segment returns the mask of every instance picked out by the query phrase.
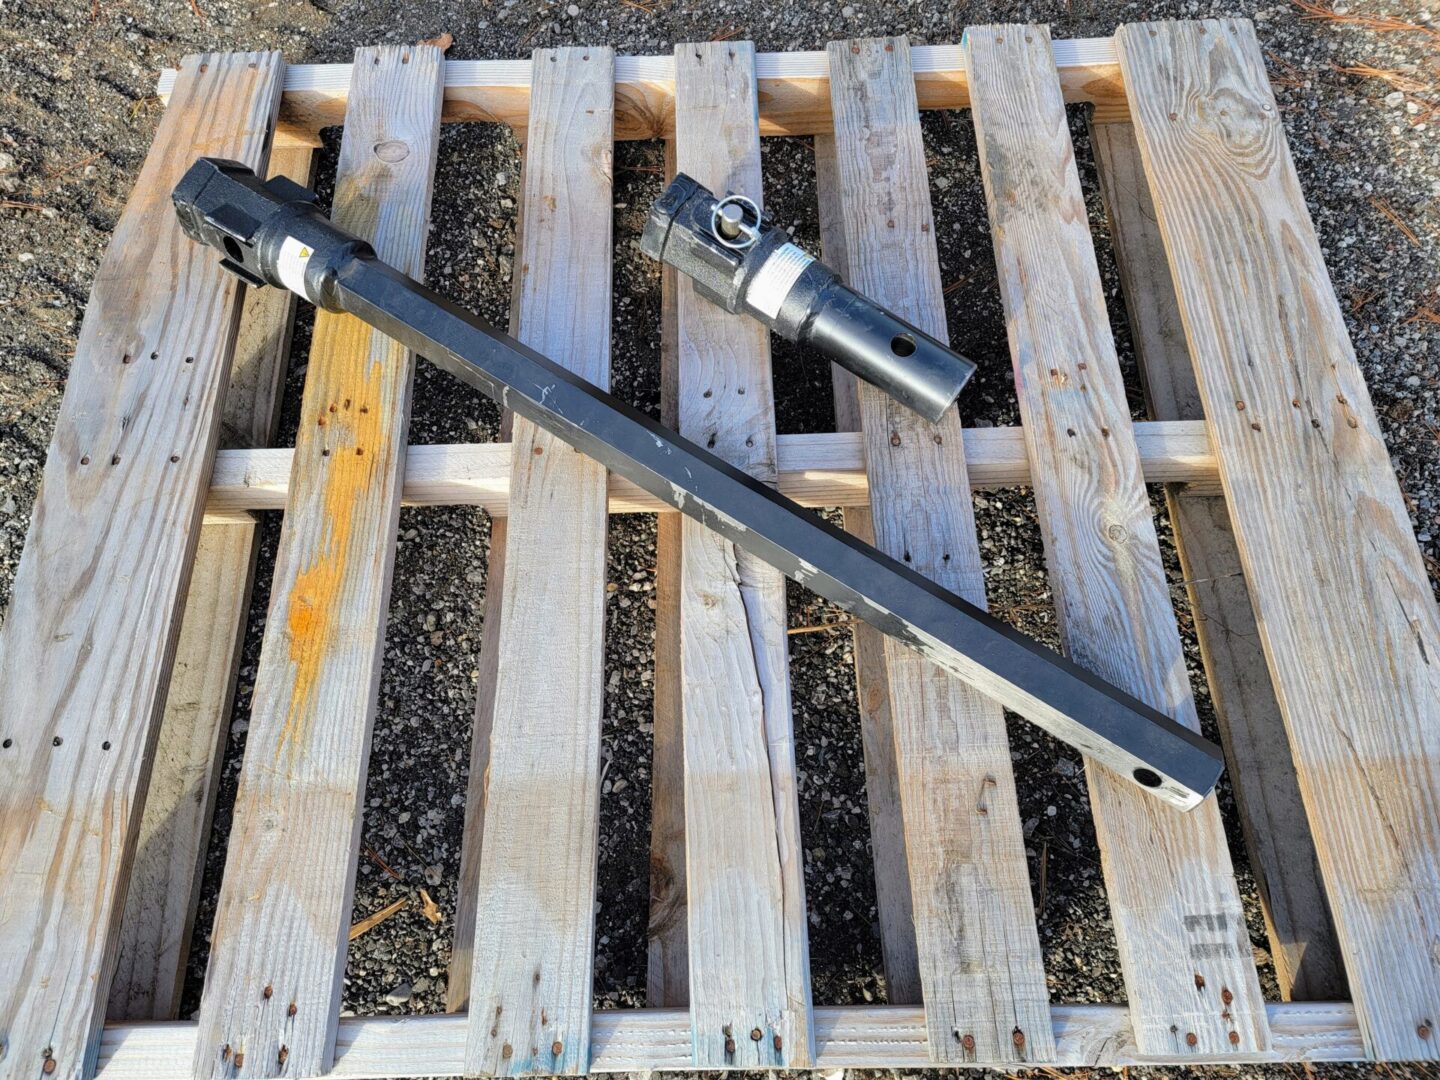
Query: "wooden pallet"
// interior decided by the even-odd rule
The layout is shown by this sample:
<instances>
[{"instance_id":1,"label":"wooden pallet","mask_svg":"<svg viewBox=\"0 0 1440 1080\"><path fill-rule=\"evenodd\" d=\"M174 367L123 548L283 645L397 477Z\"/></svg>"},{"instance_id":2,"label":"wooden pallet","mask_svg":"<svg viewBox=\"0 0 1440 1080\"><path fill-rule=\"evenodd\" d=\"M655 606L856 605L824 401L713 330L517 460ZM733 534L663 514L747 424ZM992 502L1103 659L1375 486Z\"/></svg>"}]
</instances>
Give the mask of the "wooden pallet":
<instances>
[{"instance_id":1,"label":"wooden pallet","mask_svg":"<svg viewBox=\"0 0 1440 1080\"><path fill-rule=\"evenodd\" d=\"M1440 634L1434 599L1298 185L1252 27L1233 20L1127 25L1111 39L1053 43L1041 26L976 26L959 46L910 48L904 38L835 42L823 53L758 55L744 42L680 45L673 57L617 58L606 48L543 50L526 62L447 62L433 46L362 48L351 65L285 67L277 54L197 55L161 80L166 116L98 274L0 643L0 1077L383 1076L757 1067L1294 1062L1439 1058L1440 970L1429 929L1440 922ZM861 630L855 645L889 1005L860 1008L812 1004L781 578L690 522L661 515L657 623L650 1009L593 1012L592 985L606 515L658 507L519 419L499 445L406 447L412 357L352 318L318 314L295 449L267 450L293 304L272 290L248 296L176 227L167 193L200 151L305 178L320 125L345 122L333 214L420 277L439 126L445 120L508 122L526 135L513 331L600 384L609 374L612 140L666 138L668 163L713 187L759 192L762 135L814 134L825 256L857 286L936 335L946 331L919 109L972 111L1024 424L1009 430L930 425L837 371L838 433L776 436L766 336L665 277L662 329L666 418L807 505L845 507L846 526L976 602L985 600L970 488L1033 486L1064 645L1076 660L1192 726L1197 721L1144 483L1167 486L1284 1001L1263 1000L1215 801L1181 816L1092 767L1087 777L1128 1004L1056 1005L1047 993L1001 709L893 643ZM339 1019L340 992L397 516L401 503L481 505L496 516L467 823L449 1016ZM253 510L286 509L204 999L195 1023L175 1017L256 546ZM1065 116L1065 101L1092 102L1093 139L1154 420L1130 421ZM515 677L543 662L544 685Z\"/></svg>"}]
</instances>

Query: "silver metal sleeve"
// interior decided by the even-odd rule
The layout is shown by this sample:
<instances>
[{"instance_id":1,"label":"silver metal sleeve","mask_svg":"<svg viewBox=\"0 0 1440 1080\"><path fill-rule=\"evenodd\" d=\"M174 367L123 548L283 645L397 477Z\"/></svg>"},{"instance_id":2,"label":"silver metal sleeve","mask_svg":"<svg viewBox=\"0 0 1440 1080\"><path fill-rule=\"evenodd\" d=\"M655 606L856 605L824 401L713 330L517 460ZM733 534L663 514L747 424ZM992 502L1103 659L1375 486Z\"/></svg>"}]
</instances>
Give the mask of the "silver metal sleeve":
<instances>
[{"instance_id":1,"label":"silver metal sleeve","mask_svg":"<svg viewBox=\"0 0 1440 1080\"><path fill-rule=\"evenodd\" d=\"M756 272L746 292L746 301L749 306L772 320L776 318L787 296L802 273L815 259L793 243L788 243L775 250Z\"/></svg>"}]
</instances>

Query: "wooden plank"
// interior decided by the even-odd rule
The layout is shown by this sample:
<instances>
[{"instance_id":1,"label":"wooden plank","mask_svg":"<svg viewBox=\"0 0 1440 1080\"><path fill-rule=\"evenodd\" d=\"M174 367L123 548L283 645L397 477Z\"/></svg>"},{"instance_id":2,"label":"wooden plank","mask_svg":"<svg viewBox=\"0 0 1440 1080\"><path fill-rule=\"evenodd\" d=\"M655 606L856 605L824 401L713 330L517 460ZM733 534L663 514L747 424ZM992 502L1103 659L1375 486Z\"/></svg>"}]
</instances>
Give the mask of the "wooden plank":
<instances>
[{"instance_id":1,"label":"wooden plank","mask_svg":"<svg viewBox=\"0 0 1440 1080\"><path fill-rule=\"evenodd\" d=\"M918 953L932 1061L1046 1061L1055 1049L1002 707L889 638L885 649ZM911 76L908 39L901 37L834 42L829 47L841 209L850 285L941 340L948 339L922 138ZM858 383L859 416L866 443L874 531L878 547L975 604L985 604L984 579L968 484L958 411L951 409L939 424L931 424L868 384Z\"/></svg>"},{"instance_id":2,"label":"wooden plank","mask_svg":"<svg viewBox=\"0 0 1440 1080\"><path fill-rule=\"evenodd\" d=\"M688 518L681 522L680 617L691 1019L696 1067L805 1067L814 1057L806 917L789 686L785 583L780 573ZM774 410L766 330L754 321L736 319L697 294L688 278L675 288L679 363L676 396L679 431L766 483L777 479ZM762 190L753 45L742 41L676 46L676 166L713 190L737 190L759 200Z\"/></svg>"},{"instance_id":3,"label":"wooden plank","mask_svg":"<svg viewBox=\"0 0 1440 1080\"><path fill-rule=\"evenodd\" d=\"M1129 407L1110 329L1064 106L1055 73L1047 26L970 26L966 34L975 127L1020 407L1033 467L1034 490L1062 642L1074 661L1194 730L1200 730L1148 497L1131 432ZM1090 800L1137 1046L1147 1054L1215 1056L1268 1050L1264 1005L1216 801L1179 814L1094 762L1086 762Z\"/></svg>"},{"instance_id":4,"label":"wooden plank","mask_svg":"<svg viewBox=\"0 0 1440 1080\"><path fill-rule=\"evenodd\" d=\"M756 60L761 135L798 135L831 131L829 71L824 51L759 53ZM530 113L530 60L450 60L446 64L444 121L507 123L523 137ZM618 56L615 74L616 138L620 140L674 138L676 68L672 56ZM342 122L350 83L349 64L293 65L287 74L277 145L319 145L319 130ZM1104 116L1123 116L1127 109L1112 38L1090 38L1055 42L1058 69L1068 101L1093 102ZM917 100L921 109L952 109L970 104L962 51L958 45L917 46L912 52ZM162 71L156 93L166 102L173 82L172 72Z\"/></svg>"},{"instance_id":5,"label":"wooden plank","mask_svg":"<svg viewBox=\"0 0 1440 1080\"><path fill-rule=\"evenodd\" d=\"M229 369L239 311L239 286L208 253L182 236L168 195L197 153L216 153L264 169L283 74L279 53L215 53L186 57L168 110L97 272L0 641L0 909L0 1047L16 1068L66 1077L87 1074L92 1069L115 961L124 898L205 492L220 425L219 402Z\"/></svg>"},{"instance_id":6,"label":"wooden plank","mask_svg":"<svg viewBox=\"0 0 1440 1080\"><path fill-rule=\"evenodd\" d=\"M341 1019L337 1060L330 1080L357 1080L419 1073L428 1076L456 1076L462 1073L466 1018L464 1016L350 1017ZM818 1069L923 1069L929 1066L924 1015L919 1007L819 1007L815 1009ZM609 1073L691 1069L689 1014L682 1009L610 1009L596 1012L592 1026L592 1071ZM1274 1046L1266 1061L1301 1065L1358 1060L1364 1056L1353 1008L1348 1003L1272 1003L1267 1006ZM1136 1053L1125 1006L1105 1004L1060 1004L1052 1007L1057 1067L1114 1068L1155 1064ZM101 1080L187 1080L195 1024L151 1024L108 1026L101 1045Z\"/></svg>"},{"instance_id":7,"label":"wooden plank","mask_svg":"<svg viewBox=\"0 0 1440 1080\"><path fill-rule=\"evenodd\" d=\"M109 990L108 1019L169 1019L178 1015L206 850L251 592L258 541L258 522L204 525L198 542L121 924L118 966ZM288 356L296 299L287 289L246 290L222 416L221 446L268 446L278 417L278 390ZM309 184L313 151L290 147L271 153L269 172Z\"/></svg>"},{"instance_id":8,"label":"wooden plank","mask_svg":"<svg viewBox=\"0 0 1440 1080\"><path fill-rule=\"evenodd\" d=\"M470 763L451 956L447 972L447 1012L468 1010L485 812L503 600L507 538L506 520L492 514L490 542L487 557L486 589L482 617L484 631L478 663ZM485 446L496 451L508 497L514 450L509 444L515 416L502 409L498 431L499 443ZM525 277L512 271L508 331L513 336L520 332L521 290ZM521 199L516 220L516 247L523 245L525 170L524 142L520 146ZM408 461L413 462L418 448L413 446Z\"/></svg>"},{"instance_id":9,"label":"wooden plank","mask_svg":"<svg viewBox=\"0 0 1440 1080\"><path fill-rule=\"evenodd\" d=\"M1192 611L1251 864L1258 883L1277 981L1284 1000L1344 1000L1348 990L1284 726L1270 679L1223 496L1197 493L1183 485L1166 485L1166 496ZM1203 411L1133 126L1126 122L1093 124L1090 133L1150 414L1161 420L1203 420Z\"/></svg>"},{"instance_id":10,"label":"wooden plank","mask_svg":"<svg viewBox=\"0 0 1440 1080\"><path fill-rule=\"evenodd\" d=\"M477 682L460 865L454 921L454 934L447 974L447 1012L464 1012L469 1004L486 803L488 790L490 745L493 725L500 628L502 620L507 532L505 519L492 519L482 620L483 633L478 662Z\"/></svg>"},{"instance_id":11,"label":"wooden plank","mask_svg":"<svg viewBox=\"0 0 1440 1080\"><path fill-rule=\"evenodd\" d=\"M653 730L649 916L647 926L647 1006L689 1006L688 923L686 910L683 709L680 633L681 514L671 512L657 514L653 701L652 710ZM661 421L673 429L678 426L678 336L675 269L667 265L661 267ZM675 173L675 144L672 138L664 143L665 177L668 183Z\"/></svg>"},{"instance_id":12,"label":"wooden plank","mask_svg":"<svg viewBox=\"0 0 1440 1080\"><path fill-rule=\"evenodd\" d=\"M1367 1051L1377 1059L1435 1059L1440 1008L1440 955L1425 945L1440 920L1440 709L1440 621L1398 484L1310 222L1253 28L1243 19L1154 24L1122 28L1118 42L1140 143L1247 581L1286 725Z\"/></svg>"},{"instance_id":13,"label":"wooden plank","mask_svg":"<svg viewBox=\"0 0 1440 1080\"><path fill-rule=\"evenodd\" d=\"M408 505L477 505L499 519L508 515L511 447L504 443L411 446L407 455L403 502ZM777 439L779 491L806 506L866 506L869 501L863 438L858 432L782 435ZM285 448L247 451L222 451L217 455L206 519L227 520L251 510L285 509L294 452ZM1135 434L1147 483L1211 483L1218 479L1203 421L1137 422ZM975 490L1030 484L1030 468L1020 427L966 429L963 433L969 482ZM612 475L609 480L610 513L655 513L666 506L627 481Z\"/></svg>"},{"instance_id":14,"label":"wooden plank","mask_svg":"<svg viewBox=\"0 0 1440 1080\"><path fill-rule=\"evenodd\" d=\"M471 1074L575 1074L588 1072L603 685L607 507L605 469L517 416L512 441L512 513L507 524L503 611L496 661L495 698L475 925L466 1071ZM542 352L564 357L569 367L596 385L609 385L609 346L613 53L608 49L573 48L536 52L534 98L527 148L520 273L519 338Z\"/></svg>"},{"instance_id":15,"label":"wooden plank","mask_svg":"<svg viewBox=\"0 0 1440 1080\"><path fill-rule=\"evenodd\" d=\"M853 624L853 642L878 919L885 978L886 1000L891 1005L920 1003L922 993L899 783L883 634L865 622ZM848 264L840 202L840 182L833 134L813 137L821 245L826 264L848 278ZM856 376L837 364L831 365L837 431L860 432L861 424ZM847 506L842 509L844 527L866 543L874 544L873 524L868 506Z\"/></svg>"},{"instance_id":16,"label":"wooden plank","mask_svg":"<svg viewBox=\"0 0 1440 1080\"><path fill-rule=\"evenodd\" d=\"M407 351L353 317L320 312L317 317L267 626L256 678L249 732L216 917L193 1068L197 1076L313 1075L327 1070L332 1059L352 901L371 727L374 715L405 455L413 358ZM438 143L442 53L431 46L358 49L338 169L333 218L342 226L372 241L380 257L415 277L422 275L432 176Z\"/></svg>"}]
</instances>

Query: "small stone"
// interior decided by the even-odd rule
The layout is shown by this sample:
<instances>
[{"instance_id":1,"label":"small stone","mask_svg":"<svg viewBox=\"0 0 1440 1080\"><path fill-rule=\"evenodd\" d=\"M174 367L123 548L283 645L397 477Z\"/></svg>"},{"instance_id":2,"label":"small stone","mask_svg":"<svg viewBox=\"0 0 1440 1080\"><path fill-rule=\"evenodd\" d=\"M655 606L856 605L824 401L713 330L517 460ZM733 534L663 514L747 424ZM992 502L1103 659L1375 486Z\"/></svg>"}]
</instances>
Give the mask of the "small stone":
<instances>
[{"instance_id":1,"label":"small stone","mask_svg":"<svg viewBox=\"0 0 1440 1080\"><path fill-rule=\"evenodd\" d=\"M502 188L507 185L509 178L507 173L503 171L497 173L495 178L496 186Z\"/></svg>"},{"instance_id":2,"label":"small stone","mask_svg":"<svg viewBox=\"0 0 1440 1080\"><path fill-rule=\"evenodd\" d=\"M438 886L443 879L443 868L437 864L426 866L424 873L427 884L434 886Z\"/></svg>"},{"instance_id":3,"label":"small stone","mask_svg":"<svg viewBox=\"0 0 1440 1080\"><path fill-rule=\"evenodd\" d=\"M580 14L580 10L578 6L574 4L570 4L567 8L567 13L572 19Z\"/></svg>"},{"instance_id":4,"label":"small stone","mask_svg":"<svg viewBox=\"0 0 1440 1080\"><path fill-rule=\"evenodd\" d=\"M9 152L0 151L0 171L7 171L14 168L16 163L15 158Z\"/></svg>"},{"instance_id":5,"label":"small stone","mask_svg":"<svg viewBox=\"0 0 1440 1080\"><path fill-rule=\"evenodd\" d=\"M410 1001L413 992L410 983L401 983L386 994L384 999L387 1004L394 1006L403 1005Z\"/></svg>"},{"instance_id":6,"label":"small stone","mask_svg":"<svg viewBox=\"0 0 1440 1080\"><path fill-rule=\"evenodd\" d=\"M846 5L842 9L841 13L843 17L849 19L854 17L856 13L854 7L850 5Z\"/></svg>"},{"instance_id":7,"label":"small stone","mask_svg":"<svg viewBox=\"0 0 1440 1080\"><path fill-rule=\"evenodd\" d=\"M1395 91L1386 95L1383 100L1386 107L1393 108L1397 108L1404 104L1405 98L1404 92L1399 91Z\"/></svg>"},{"instance_id":8,"label":"small stone","mask_svg":"<svg viewBox=\"0 0 1440 1080\"><path fill-rule=\"evenodd\" d=\"M29 252L23 252L18 255L18 261L23 264L27 264L33 262L35 258L34 254Z\"/></svg>"},{"instance_id":9,"label":"small stone","mask_svg":"<svg viewBox=\"0 0 1440 1080\"><path fill-rule=\"evenodd\" d=\"M3 504L0 504L0 516L12 516L16 513L17 507L13 496L8 496Z\"/></svg>"}]
</instances>

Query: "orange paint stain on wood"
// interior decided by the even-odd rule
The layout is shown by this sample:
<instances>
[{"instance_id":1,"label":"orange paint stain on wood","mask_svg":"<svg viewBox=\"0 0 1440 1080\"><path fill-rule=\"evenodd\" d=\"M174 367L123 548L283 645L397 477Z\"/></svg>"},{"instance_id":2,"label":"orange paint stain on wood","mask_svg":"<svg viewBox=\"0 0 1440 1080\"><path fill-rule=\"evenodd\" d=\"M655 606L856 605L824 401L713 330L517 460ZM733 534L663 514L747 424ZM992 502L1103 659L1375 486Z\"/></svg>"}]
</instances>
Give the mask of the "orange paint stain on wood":
<instances>
[{"instance_id":1,"label":"orange paint stain on wood","mask_svg":"<svg viewBox=\"0 0 1440 1080\"><path fill-rule=\"evenodd\" d=\"M394 432L388 426L398 381L408 378L406 351L352 316L319 312L301 415L317 417L322 423L302 423L297 439L296 459L319 465L309 476L322 485L303 508L292 505L290 513L310 514L311 521L297 521L296 527L320 530L324 538L310 564L297 574L286 616L289 657L295 669L289 711L276 753L302 754L307 749L319 691L339 635L346 596L362 569L352 567L352 542L359 540L364 551L372 538L355 535L352 530L363 502L381 495L375 483L395 452Z\"/></svg>"}]
</instances>

